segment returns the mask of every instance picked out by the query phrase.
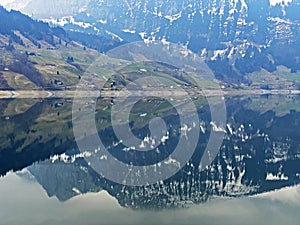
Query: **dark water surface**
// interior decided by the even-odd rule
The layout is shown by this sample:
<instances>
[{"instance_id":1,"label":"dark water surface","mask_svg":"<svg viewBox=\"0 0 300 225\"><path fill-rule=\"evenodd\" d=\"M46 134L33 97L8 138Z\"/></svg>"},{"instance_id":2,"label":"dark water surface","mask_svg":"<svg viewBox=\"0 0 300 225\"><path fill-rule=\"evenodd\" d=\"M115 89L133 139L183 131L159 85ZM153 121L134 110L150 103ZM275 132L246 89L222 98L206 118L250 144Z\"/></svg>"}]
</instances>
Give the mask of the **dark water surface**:
<instances>
[{"instance_id":1,"label":"dark water surface","mask_svg":"<svg viewBox=\"0 0 300 225\"><path fill-rule=\"evenodd\" d=\"M0 224L121 224L299 224L300 196L300 104L300 96L250 96L226 98L227 121L223 128L218 127L212 119L209 108L204 100L197 99L197 107L201 130L195 151L190 160L173 176L152 185L138 186L128 186L113 182L99 174L91 165L88 159L93 153L80 151L75 142L72 119L72 101L67 99L47 100L0 100L0 107L0 194ZM146 148L155 145L155 138L151 134L148 123L153 118L160 117L164 119L168 134L157 148L151 151L137 152L119 140L111 125L110 108L114 103L114 99L99 99L96 104L95 119L99 137L109 153L124 163L143 166L157 163L170 156L179 141L181 133L186 131L180 128L180 120L175 110L164 99L152 99L142 100L133 107L129 120L130 126L134 135L142 140L141 147ZM209 167L202 169L200 163L212 132L223 133L224 138L219 152Z\"/></svg>"}]
</instances>

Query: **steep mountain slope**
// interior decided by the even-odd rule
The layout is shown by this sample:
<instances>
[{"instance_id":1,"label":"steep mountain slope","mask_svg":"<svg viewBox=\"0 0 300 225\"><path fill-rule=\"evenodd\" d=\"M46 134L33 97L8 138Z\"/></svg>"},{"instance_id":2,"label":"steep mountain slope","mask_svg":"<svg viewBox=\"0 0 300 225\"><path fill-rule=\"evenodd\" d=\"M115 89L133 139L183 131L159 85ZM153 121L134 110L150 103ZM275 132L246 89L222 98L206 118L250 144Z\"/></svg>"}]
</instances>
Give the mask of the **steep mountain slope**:
<instances>
[{"instance_id":1,"label":"steep mountain slope","mask_svg":"<svg viewBox=\"0 0 300 225\"><path fill-rule=\"evenodd\" d=\"M49 1L37 0L10 0L6 1L1 1L1 4L7 8L7 9L11 9L18 10L25 13L32 15L36 17L62 16L71 15L74 13L78 12L85 5L90 1L88 0L75 0L71 1L53 0Z\"/></svg>"},{"instance_id":2,"label":"steep mountain slope","mask_svg":"<svg viewBox=\"0 0 300 225\"><path fill-rule=\"evenodd\" d=\"M77 84L80 77L84 73L86 68L100 55L97 51L90 49L84 45L91 45L99 51L104 51L109 49L117 44L117 42L101 37L89 35L72 33L67 33L61 28L55 27L51 28L47 23L33 20L31 18L13 10L9 12L2 7L0 7L0 79L0 89L3 90L60 90L68 88L73 88Z\"/></svg>"},{"instance_id":3,"label":"steep mountain slope","mask_svg":"<svg viewBox=\"0 0 300 225\"><path fill-rule=\"evenodd\" d=\"M207 1L189 0L164 1L134 0L129 1L123 0L112 1L108 0L90 0L88 1L79 1L71 5L63 1L51 1L55 9L60 4L62 10L67 9L62 17L53 14L50 6L49 15L35 15L35 11L42 11L38 0L29 7L30 3L22 9L27 13L42 19L54 25L59 25L69 30L74 30L94 34L109 36L115 40L127 42L141 40L148 42L155 40L168 41L185 45L190 49L206 57L208 63L215 73L216 77L228 82L251 84L252 80L246 75L263 70L272 73L280 66L288 67L293 73L300 69L299 58L300 38L299 34L300 30L300 0L294 0L289 3L282 2L270 5L269 0L211 0ZM69 9L73 12L71 16Z\"/></svg>"}]
</instances>

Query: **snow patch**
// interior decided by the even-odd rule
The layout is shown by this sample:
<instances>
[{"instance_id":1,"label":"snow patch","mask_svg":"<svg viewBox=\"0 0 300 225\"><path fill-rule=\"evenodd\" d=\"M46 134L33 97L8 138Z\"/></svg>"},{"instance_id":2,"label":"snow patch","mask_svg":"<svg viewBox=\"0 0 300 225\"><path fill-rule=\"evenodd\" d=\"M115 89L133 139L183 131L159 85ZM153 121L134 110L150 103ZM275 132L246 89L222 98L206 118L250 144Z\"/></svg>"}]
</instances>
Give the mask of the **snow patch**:
<instances>
[{"instance_id":1,"label":"snow patch","mask_svg":"<svg viewBox=\"0 0 300 225\"><path fill-rule=\"evenodd\" d=\"M293 1L291 0L270 0L270 5L272 6L276 6L274 5L279 4L283 2L285 3L283 4L287 4Z\"/></svg>"},{"instance_id":2,"label":"snow patch","mask_svg":"<svg viewBox=\"0 0 300 225\"><path fill-rule=\"evenodd\" d=\"M172 23L177 20L181 18L182 14L182 12L179 12L179 13L172 15L165 16L165 18L169 20L170 22L171 23Z\"/></svg>"},{"instance_id":3,"label":"snow patch","mask_svg":"<svg viewBox=\"0 0 300 225\"><path fill-rule=\"evenodd\" d=\"M101 23L102 24L107 24L107 20L98 20L97 22Z\"/></svg>"},{"instance_id":4,"label":"snow patch","mask_svg":"<svg viewBox=\"0 0 300 225\"><path fill-rule=\"evenodd\" d=\"M51 17L50 19L44 19L43 21L50 24L57 25L62 27L68 24L72 24L84 28L82 29L87 29L93 27L90 23L80 22L75 21L74 17L72 16L65 16L67 17L63 17L60 19L56 19Z\"/></svg>"},{"instance_id":5,"label":"snow patch","mask_svg":"<svg viewBox=\"0 0 300 225\"><path fill-rule=\"evenodd\" d=\"M137 32L135 30L125 29L121 30L126 33L135 34Z\"/></svg>"},{"instance_id":6,"label":"snow patch","mask_svg":"<svg viewBox=\"0 0 300 225\"><path fill-rule=\"evenodd\" d=\"M111 32L106 30L105 32L109 35L114 39L117 39L121 42L123 42L123 39L117 35Z\"/></svg>"},{"instance_id":7,"label":"snow patch","mask_svg":"<svg viewBox=\"0 0 300 225\"><path fill-rule=\"evenodd\" d=\"M224 49L226 50L215 50L214 52L214 56L211 57L211 60L215 61L220 55L220 57L224 57L228 51L228 49Z\"/></svg>"},{"instance_id":8,"label":"snow patch","mask_svg":"<svg viewBox=\"0 0 300 225\"><path fill-rule=\"evenodd\" d=\"M23 9L31 2L33 1L31 0L26 0L28 1L24 0L1 0L0 5L4 6L5 8L9 10L13 9L19 11L25 10Z\"/></svg>"}]
</instances>

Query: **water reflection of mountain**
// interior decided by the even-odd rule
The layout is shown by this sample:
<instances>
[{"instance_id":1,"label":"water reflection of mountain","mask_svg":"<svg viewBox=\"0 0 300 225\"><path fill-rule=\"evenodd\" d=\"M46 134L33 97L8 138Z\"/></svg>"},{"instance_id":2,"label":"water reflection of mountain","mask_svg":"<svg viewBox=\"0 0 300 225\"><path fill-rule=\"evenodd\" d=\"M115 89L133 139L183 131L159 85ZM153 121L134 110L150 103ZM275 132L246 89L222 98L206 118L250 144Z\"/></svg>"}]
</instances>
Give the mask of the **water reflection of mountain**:
<instances>
[{"instance_id":1,"label":"water reflection of mountain","mask_svg":"<svg viewBox=\"0 0 300 225\"><path fill-rule=\"evenodd\" d=\"M0 140L0 174L4 175L10 170L17 171L26 167L35 162L47 159L53 154L61 154L68 148L74 146L74 143L72 135L72 125L70 121L70 106L65 105L63 108L59 107L64 101L59 100L51 101L29 100L1 100L0 109L0 131L1 135Z\"/></svg>"},{"instance_id":2,"label":"water reflection of mountain","mask_svg":"<svg viewBox=\"0 0 300 225\"><path fill-rule=\"evenodd\" d=\"M71 149L59 156L52 156L55 152L48 149L62 149L66 146L70 146L67 141L63 141L61 145L47 145L52 142L43 143L43 148L52 159L27 167L47 192L49 196L55 196L63 202L81 193L96 192L104 189L117 199L122 206L133 208L159 208L185 206L191 203L202 203L214 196L222 196L237 197L265 192L300 183L299 176L300 170L298 166L300 154L300 135L297 130L300 126L300 112L293 110L280 110L282 100L271 96L257 99L232 99L227 101L228 121L225 138L219 154L211 166L202 172L198 169L205 141L198 145L198 149L189 163L178 173L171 178L161 183L145 187L128 187L113 183L101 177L87 165L83 158L83 154ZM202 108L198 113L205 125L206 132L203 136L203 141L208 139L210 128L209 113ZM8 160L5 168L18 170L21 163L16 166ZM261 106L264 110L258 110L257 104L267 102L273 110L266 110L266 105ZM33 153L29 151L24 166L28 165L29 159L35 162L36 158L29 156ZM1 162L11 155L1 151ZM289 108L296 109L298 97L292 99L293 105ZM36 155L40 154L42 159L46 156L36 151ZM28 146L28 149L35 149ZM60 154L60 151L55 151Z\"/></svg>"}]
</instances>

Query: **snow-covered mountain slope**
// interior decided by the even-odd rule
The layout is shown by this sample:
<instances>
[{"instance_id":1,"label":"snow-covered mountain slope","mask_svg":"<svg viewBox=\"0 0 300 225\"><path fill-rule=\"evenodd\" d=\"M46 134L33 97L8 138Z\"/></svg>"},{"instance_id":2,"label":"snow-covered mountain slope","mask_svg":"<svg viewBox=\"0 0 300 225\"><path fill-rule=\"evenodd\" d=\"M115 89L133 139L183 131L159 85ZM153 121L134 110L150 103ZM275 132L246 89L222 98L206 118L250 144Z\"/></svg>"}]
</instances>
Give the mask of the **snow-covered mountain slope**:
<instances>
[{"instance_id":1,"label":"snow-covered mountain slope","mask_svg":"<svg viewBox=\"0 0 300 225\"><path fill-rule=\"evenodd\" d=\"M18 10L26 14L31 15L37 18L41 18L53 16L58 17L75 14L85 9L85 7L89 1L90 0L74 0L70 1L62 0L46 0L48 1L42 0L5 0L0 2L0 5L3 5L5 8L10 9Z\"/></svg>"},{"instance_id":2,"label":"snow-covered mountain slope","mask_svg":"<svg viewBox=\"0 0 300 225\"><path fill-rule=\"evenodd\" d=\"M12 9L16 10L21 11L26 8L26 6L33 0L3 0L0 2L0 6L1 5L8 9Z\"/></svg>"},{"instance_id":3,"label":"snow-covered mountain slope","mask_svg":"<svg viewBox=\"0 0 300 225\"><path fill-rule=\"evenodd\" d=\"M1 0L0 5L1 5L8 9L20 10L20 11L31 14L30 10L32 10L37 13L35 14L40 14L37 12L45 12L45 17L47 12L48 16L52 16L56 13L55 9L58 9L65 12L69 11L70 7L75 6L75 8L79 9L79 11L84 10L87 6L87 4L92 1L90 0L74 1L66 1L64 4L64 1L54 0L42 1L36 0L38 1L28 0ZM270 4L270 5L275 5L279 3L285 2L285 4L289 3L293 0L269 0ZM41 5L41 3L43 3L47 5L51 3L53 7L49 9L48 7L47 11L43 10L46 8ZM105 2L105 0L101 0L97 2ZM113 3L115 1L109 0ZM67 13L63 16L65 16L69 13ZM62 5L59 4L62 3Z\"/></svg>"},{"instance_id":4,"label":"snow-covered mountain slope","mask_svg":"<svg viewBox=\"0 0 300 225\"><path fill-rule=\"evenodd\" d=\"M284 20L294 16L295 9L290 10L288 5L280 3L275 6L269 6L275 4L278 0L210 0L206 1L190 0L163 1L161 0L152 1L148 0L75 0L76 1L54 0L48 1L38 0L32 1L12 0L12 2L2 2L6 7L20 10L25 13L39 19L42 19L54 25L59 25L68 29L100 34L109 34L117 39L129 41L142 39L148 41L166 38L168 41L179 42L193 46L194 42L220 42L232 42L236 40L244 41L242 40L252 41L261 44L265 44L272 39L267 37L268 33L266 29L275 20L268 20L269 17L274 18L279 18ZM294 7L299 4L299 0L293 0ZM196 46L198 51L205 46Z\"/></svg>"}]
</instances>

